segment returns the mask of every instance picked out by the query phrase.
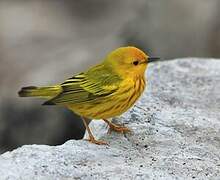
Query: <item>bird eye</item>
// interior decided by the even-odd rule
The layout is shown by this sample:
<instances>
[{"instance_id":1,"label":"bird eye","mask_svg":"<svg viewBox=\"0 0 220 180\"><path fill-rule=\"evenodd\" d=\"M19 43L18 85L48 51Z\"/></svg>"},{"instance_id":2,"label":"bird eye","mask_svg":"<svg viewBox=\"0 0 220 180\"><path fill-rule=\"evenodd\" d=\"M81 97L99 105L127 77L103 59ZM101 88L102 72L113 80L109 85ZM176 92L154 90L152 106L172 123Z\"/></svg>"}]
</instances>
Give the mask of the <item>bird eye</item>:
<instances>
[{"instance_id":1,"label":"bird eye","mask_svg":"<svg viewBox=\"0 0 220 180\"><path fill-rule=\"evenodd\" d=\"M134 61L133 64L134 66L135 64L135 66L139 64L139 62L138 61Z\"/></svg>"}]
</instances>

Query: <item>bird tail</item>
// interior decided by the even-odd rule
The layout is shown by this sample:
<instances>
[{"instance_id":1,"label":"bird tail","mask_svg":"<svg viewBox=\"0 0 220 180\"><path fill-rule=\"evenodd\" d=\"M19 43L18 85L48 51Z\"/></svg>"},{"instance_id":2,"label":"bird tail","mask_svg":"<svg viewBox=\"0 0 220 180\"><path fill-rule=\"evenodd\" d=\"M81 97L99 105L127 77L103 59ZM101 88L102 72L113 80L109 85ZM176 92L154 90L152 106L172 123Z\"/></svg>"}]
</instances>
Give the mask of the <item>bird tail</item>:
<instances>
[{"instance_id":1,"label":"bird tail","mask_svg":"<svg viewBox=\"0 0 220 180\"><path fill-rule=\"evenodd\" d=\"M18 93L19 96L22 97L37 97L44 98L48 99L46 98L51 98L56 96L62 91L62 87L58 85L54 85L56 86L41 87L37 87L33 86L23 87Z\"/></svg>"}]
</instances>

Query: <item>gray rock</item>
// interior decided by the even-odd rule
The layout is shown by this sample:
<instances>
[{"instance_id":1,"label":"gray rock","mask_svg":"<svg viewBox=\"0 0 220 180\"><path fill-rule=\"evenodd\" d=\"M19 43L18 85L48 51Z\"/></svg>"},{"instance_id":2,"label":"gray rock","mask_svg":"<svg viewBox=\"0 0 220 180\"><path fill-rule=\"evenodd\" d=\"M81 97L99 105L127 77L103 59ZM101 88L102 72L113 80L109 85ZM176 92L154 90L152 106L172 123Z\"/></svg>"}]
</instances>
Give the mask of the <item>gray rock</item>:
<instances>
[{"instance_id":1,"label":"gray rock","mask_svg":"<svg viewBox=\"0 0 220 180\"><path fill-rule=\"evenodd\" d=\"M13 151L5 153L0 156L0 179L6 179L10 180L19 179L82 179L220 179L220 61L212 59L201 59L189 58L187 59L182 59L150 65L148 72L148 88L134 108L119 118L112 119L117 123L123 123L132 129L132 133L124 135L115 133L107 134L107 126L101 121L95 121L91 123L94 134L99 138L109 142L111 146L98 146L87 142L83 140L77 141L69 141L60 146L34 145L24 146Z\"/></svg>"}]
</instances>

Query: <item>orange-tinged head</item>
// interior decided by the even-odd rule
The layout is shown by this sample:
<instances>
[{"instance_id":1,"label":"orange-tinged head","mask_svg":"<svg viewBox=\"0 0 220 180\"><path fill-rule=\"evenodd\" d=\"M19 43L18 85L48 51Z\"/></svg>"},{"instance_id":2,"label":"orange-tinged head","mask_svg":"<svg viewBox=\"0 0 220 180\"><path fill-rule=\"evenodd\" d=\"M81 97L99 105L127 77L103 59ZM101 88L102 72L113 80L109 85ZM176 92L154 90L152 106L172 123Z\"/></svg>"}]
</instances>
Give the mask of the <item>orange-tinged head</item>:
<instances>
[{"instance_id":1,"label":"orange-tinged head","mask_svg":"<svg viewBox=\"0 0 220 180\"><path fill-rule=\"evenodd\" d=\"M145 53L136 47L129 46L127 47L121 47L113 51L109 54L104 62L105 64L109 65L113 68L115 72L123 76L123 77L142 76L144 76L144 73L147 67L148 62L151 58Z\"/></svg>"}]
</instances>

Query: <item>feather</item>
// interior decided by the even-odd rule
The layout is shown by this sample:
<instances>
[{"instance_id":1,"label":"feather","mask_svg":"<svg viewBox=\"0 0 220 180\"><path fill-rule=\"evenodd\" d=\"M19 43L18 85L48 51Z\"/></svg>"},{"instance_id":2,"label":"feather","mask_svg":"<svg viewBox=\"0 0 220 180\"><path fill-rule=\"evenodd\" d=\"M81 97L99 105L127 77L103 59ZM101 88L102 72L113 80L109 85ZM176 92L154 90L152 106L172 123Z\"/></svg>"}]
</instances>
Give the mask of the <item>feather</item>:
<instances>
[{"instance_id":1,"label":"feather","mask_svg":"<svg viewBox=\"0 0 220 180\"><path fill-rule=\"evenodd\" d=\"M84 103L90 101L94 101L102 97L108 96L115 92L118 88L121 81L121 78L116 74L114 74L110 68L103 68L103 65L99 65L94 67L89 71L84 73L81 73L75 76L68 79L63 83L62 82L61 86L63 90L59 95L44 103L45 104L53 104Z\"/></svg>"}]
</instances>

